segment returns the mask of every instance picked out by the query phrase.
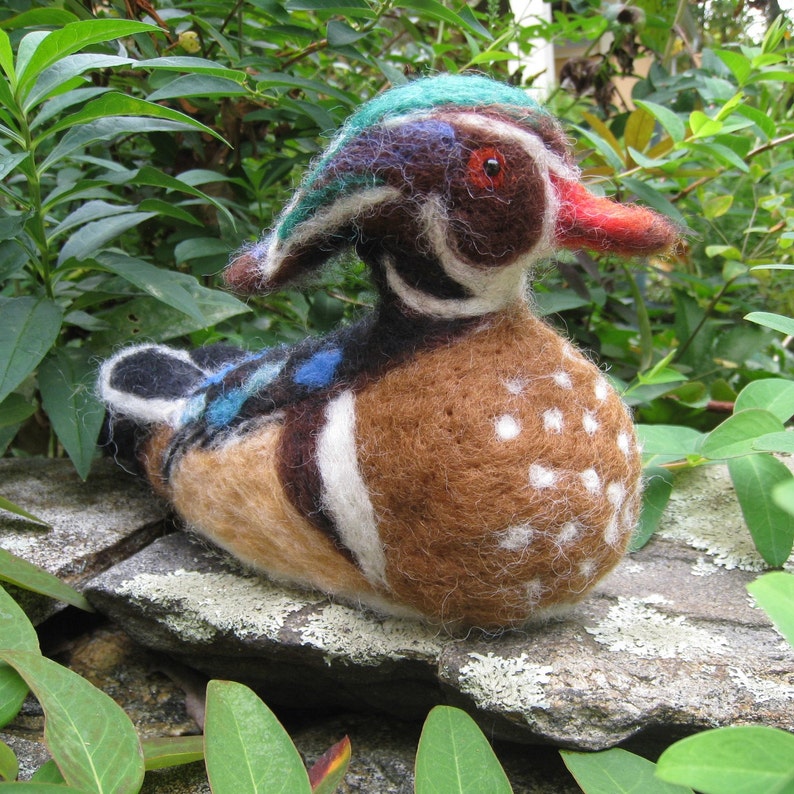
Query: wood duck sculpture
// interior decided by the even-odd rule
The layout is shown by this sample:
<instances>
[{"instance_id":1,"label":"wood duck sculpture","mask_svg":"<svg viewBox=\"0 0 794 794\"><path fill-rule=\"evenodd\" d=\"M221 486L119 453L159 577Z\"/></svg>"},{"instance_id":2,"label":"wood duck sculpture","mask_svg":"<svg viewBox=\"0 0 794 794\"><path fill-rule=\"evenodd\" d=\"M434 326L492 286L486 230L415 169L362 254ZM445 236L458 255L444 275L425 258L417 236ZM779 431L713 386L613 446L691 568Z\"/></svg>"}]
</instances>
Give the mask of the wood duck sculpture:
<instances>
[{"instance_id":1,"label":"wood duck sculpture","mask_svg":"<svg viewBox=\"0 0 794 794\"><path fill-rule=\"evenodd\" d=\"M276 289L313 271L351 245L370 269L381 299L371 316L322 338L254 353L219 346L184 352L153 344L124 348L102 366L99 387L113 422L135 422L140 434L139 456L152 483L194 530L275 580L299 584L389 614L420 616L434 623L496 630L525 624L579 600L622 556L636 520L640 496L640 461L630 416L600 371L529 311L524 280L533 263L559 246L635 255L664 251L676 238L675 228L654 212L592 196L580 183L558 123L521 90L477 76L438 76L391 89L355 113L308 175L270 234L235 258L226 273L229 285L247 293Z\"/></svg>"}]
</instances>

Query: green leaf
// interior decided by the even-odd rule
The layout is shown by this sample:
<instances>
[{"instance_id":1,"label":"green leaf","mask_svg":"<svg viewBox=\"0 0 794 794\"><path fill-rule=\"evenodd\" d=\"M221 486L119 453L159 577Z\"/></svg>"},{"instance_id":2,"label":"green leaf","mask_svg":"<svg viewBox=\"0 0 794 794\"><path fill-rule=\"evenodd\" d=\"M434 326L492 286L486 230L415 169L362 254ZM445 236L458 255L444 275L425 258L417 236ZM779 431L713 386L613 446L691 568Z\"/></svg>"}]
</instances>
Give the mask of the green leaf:
<instances>
[{"instance_id":1,"label":"green leaf","mask_svg":"<svg viewBox=\"0 0 794 794\"><path fill-rule=\"evenodd\" d=\"M794 454L794 432L783 431L783 432L770 433L760 436L753 441L753 448L758 451Z\"/></svg>"},{"instance_id":2,"label":"green leaf","mask_svg":"<svg viewBox=\"0 0 794 794\"><path fill-rule=\"evenodd\" d=\"M646 466L656 465L681 460L698 453L698 447L703 434L691 428L674 425L637 425L636 429Z\"/></svg>"},{"instance_id":3,"label":"green leaf","mask_svg":"<svg viewBox=\"0 0 794 794\"><path fill-rule=\"evenodd\" d=\"M38 380L43 406L59 440L65 449L80 477L86 479L96 452L96 445L104 416L104 408L96 396L94 388L95 369L90 352L81 348L56 348L42 363L39 369Z\"/></svg>"},{"instance_id":4,"label":"green leaf","mask_svg":"<svg viewBox=\"0 0 794 794\"><path fill-rule=\"evenodd\" d=\"M627 147L631 147L639 152L643 152L649 143L653 135L656 120L649 110L640 107L630 113L626 122L624 133L624 141Z\"/></svg>"},{"instance_id":5,"label":"green leaf","mask_svg":"<svg viewBox=\"0 0 794 794\"><path fill-rule=\"evenodd\" d=\"M711 258L719 256L731 260L736 260L741 261L743 256L739 249L732 245L709 245L705 247L706 255ZM728 198L733 198L729 196Z\"/></svg>"},{"instance_id":6,"label":"green leaf","mask_svg":"<svg viewBox=\"0 0 794 794\"><path fill-rule=\"evenodd\" d=\"M100 257L98 261L101 266L125 279L161 302L185 314L198 323L204 324L208 321L200 306L186 284L186 281L194 281L193 277L159 268L142 260L119 254L108 253Z\"/></svg>"},{"instance_id":7,"label":"green leaf","mask_svg":"<svg viewBox=\"0 0 794 794\"><path fill-rule=\"evenodd\" d=\"M765 434L782 432L784 427L781 421L773 414L766 410L758 408L747 408L735 412L707 435L703 440L700 449L702 455L713 460L732 458L754 453L753 443L756 438Z\"/></svg>"},{"instance_id":8,"label":"green leaf","mask_svg":"<svg viewBox=\"0 0 794 794\"><path fill-rule=\"evenodd\" d=\"M204 329L236 315L251 310L248 306L227 293L202 287L191 275L172 273L174 278L178 277L182 285L198 305L203 319L200 323L198 319L176 310L162 302L148 296L141 296L102 313L99 317L108 324L109 330L94 333L93 338L98 345L109 347L128 342L136 337L153 341L163 341Z\"/></svg>"},{"instance_id":9,"label":"green leaf","mask_svg":"<svg viewBox=\"0 0 794 794\"><path fill-rule=\"evenodd\" d=\"M560 753L565 764L585 794L684 794L692 791L686 787L663 782L655 776L656 765L642 757L619 748L614 748L605 751L592 753L583 753L561 750Z\"/></svg>"},{"instance_id":10,"label":"green leaf","mask_svg":"<svg viewBox=\"0 0 794 794\"><path fill-rule=\"evenodd\" d=\"M129 213L137 208L126 204L111 204L102 200L91 200L81 204L52 229L49 235L49 241L53 239L64 232L76 227L81 227L91 222L98 221L110 217Z\"/></svg>"},{"instance_id":11,"label":"green leaf","mask_svg":"<svg viewBox=\"0 0 794 794\"><path fill-rule=\"evenodd\" d=\"M24 106L24 111L29 111L39 103L58 91L71 80L87 71L126 65L134 63L133 59L115 56L90 53L69 56L54 64L41 74L26 99Z\"/></svg>"},{"instance_id":12,"label":"green leaf","mask_svg":"<svg viewBox=\"0 0 794 794\"><path fill-rule=\"evenodd\" d=\"M200 735L193 736L173 736L142 739L141 743L145 761L145 767L147 771L187 764L202 760L204 756L204 737Z\"/></svg>"},{"instance_id":13,"label":"green leaf","mask_svg":"<svg viewBox=\"0 0 794 794\"><path fill-rule=\"evenodd\" d=\"M4 588L0 587L0 649L23 650L38 652L39 646L37 634L24 612ZM4 664L0 664L0 728L16 716L28 692L28 688L24 681L14 669Z\"/></svg>"},{"instance_id":14,"label":"green leaf","mask_svg":"<svg viewBox=\"0 0 794 794\"><path fill-rule=\"evenodd\" d=\"M744 518L757 549L768 565L779 568L788 558L794 545L794 517L776 504L772 492L778 484L790 481L794 475L784 463L768 454L757 454L728 460L729 471Z\"/></svg>"},{"instance_id":15,"label":"green leaf","mask_svg":"<svg viewBox=\"0 0 794 794\"><path fill-rule=\"evenodd\" d=\"M771 117L764 112L750 105L742 104L737 107L735 112L752 121L760 129L767 139L771 139L775 136L777 129L775 122Z\"/></svg>"},{"instance_id":16,"label":"green leaf","mask_svg":"<svg viewBox=\"0 0 794 794\"><path fill-rule=\"evenodd\" d=\"M677 742L663 752L657 763L657 775L664 780L691 786L704 794L756 794L773 791L776 787L794 778L794 735L780 729L764 726L734 726L705 731Z\"/></svg>"},{"instance_id":17,"label":"green leaf","mask_svg":"<svg viewBox=\"0 0 794 794\"><path fill-rule=\"evenodd\" d=\"M163 33L157 26L131 20L93 19L70 23L59 29L31 39L34 34L28 34L23 41L30 40L28 45L24 47L20 44L17 63L17 74L20 96L25 97L30 86L43 71L58 61L89 46L142 32Z\"/></svg>"},{"instance_id":18,"label":"green leaf","mask_svg":"<svg viewBox=\"0 0 794 794\"><path fill-rule=\"evenodd\" d=\"M4 742L0 741L0 782L8 782L15 781L19 772L19 764L16 756L12 749Z\"/></svg>"},{"instance_id":19,"label":"green leaf","mask_svg":"<svg viewBox=\"0 0 794 794\"><path fill-rule=\"evenodd\" d=\"M313 765L309 771L309 776L312 794L334 794L346 775L351 759L351 744L349 738L347 736L327 750Z\"/></svg>"},{"instance_id":20,"label":"green leaf","mask_svg":"<svg viewBox=\"0 0 794 794\"><path fill-rule=\"evenodd\" d=\"M130 229L138 226L156 215L152 212L125 212L86 224L73 233L61 248L57 262L59 267L72 258L79 261L96 256L106 244Z\"/></svg>"},{"instance_id":21,"label":"green leaf","mask_svg":"<svg viewBox=\"0 0 794 794\"><path fill-rule=\"evenodd\" d=\"M195 184L187 181L187 179L203 172L197 171L186 172L178 177L171 176L151 166L144 166L137 173L130 177L130 181L134 184L162 187L169 191L178 191L199 198L203 201L208 203L224 214L230 225L234 228L235 222L233 217L227 208L214 197L198 189ZM216 172L206 172L208 176L206 182L222 181L227 178Z\"/></svg>"},{"instance_id":22,"label":"green leaf","mask_svg":"<svg viewBox=\"0 0 794 794\"><path fill-rule=\"evenodd\" d=\"M74 790L65 786L65 781L57 765L54 760L50 759L39 767L29 780L42 784L63 784L60 789L68 792ZM50 790L48 786L47 790Z\"/></svg>"},{"instance_id":23,"label":"green leaf","mask_svg":"<svg viewBox=\"0 0 794 794\"><path fill-rule=\"evenodd\" d=\"M0 67L8 78L12 87L16 85L16 74L14 66L14 54L8 34L4 30L0 29Z\"/></svg>"},{"instance_id":24,"label":"green leaf","mask_svg":"<svg viewBox=\"0 0 794 794\"><path fill-rule=\"evenodd\" d=\"M22 152L6 155L4 155L0 164L0 180L4 179L21 163L29 157L29 152Z\"/></svg>"},{"instance_id":25,"label":"green leaf","mask_svg":"<svg viewBox=\"0 0 794 794\"><path fill-rule=\"evenodd\" d=\"M736 79L739 86L744 85L752 71L752 66L750 60L740 53L733 50L715 49L715 53L731 71Z\"/></svg>"},{"instance_id":26,"label":"green leaf","mask_svg":"<svg viewBox=\"0 0 794 794\"><path fill-rule=\"evenodd\" d=\"M752 595L792 646L794 646L794 575L787 572L771 572L761 576L746 586L751 595Z\"/></svg>"},{"instance_id":27,"label":"green leaf","mask_svg":"<svg viewBox=\"0 0 794 794\"><path fill-rule=\"evenodd\" d=\"M330 47L340 47L347 46L354 43L367 35L368 31L357 31L345 22L338 20L329 20L327 25L326 36Z\"/></svg>"},{"instance_id":28,"label":"green leaf","mask_svg":"<svg viewBox=\"0 0 794 794\"><path fill-rule=\"evenodd\" d=\"M773 498L776 504L792 516L794 516L794 480L790 481L785 481L775 486L772 491Z\"/></svg>"},{"instance_id":29,"label":"green leaf","mask_svg":"<svg viewBox=\"0 0 794 794\"><path fill-rule=\"evenodd\" d=\"M136 68L152 69L158 71L178 71L193 74L202 74L229 79L241 84L245 82L247 76L244 71L229 68L210 60L188 56L166 56L136 61Z\"/></svg>"},{"instance_id":30,"label":"green leaf","mask_svg":"<svg viewBox=\"0 0 794 794\"><path fill-rule=\"evenodd\" d=\"M792 318L777 314L765 312L752 312L744 316L744 319L755 323L781 332L789 336L794 335L794 318Z\"/></svg>"},{"instance_id":31,"label":"green leaf","mask_svg":"<svg viewBox=\"0 0 794 794\"><path fill-rule=\"evenodd\" d=\"M0 509L7 511L36 523L49 527L51 525L17 505L2 497L0 497Z\"/></svg>"},{"instance_id":32,"label":"green leaf","mask_svg":"<svg viewBox=\"0 0 794 794\"><path fill-rule=\"evenodd\" d=\"M446 706L436 706L429 714L424 724L417 751L415 767L415 790L416 794L496 794L508 794L513 790L487 739L472 718L462 710Z\"/></svg>"},{"instance_id":33,"label":"green leaf","mask_svg":"<svg viewBox=\"0 0 794 794\"><path fill-rule=\"evenodd\" d=\"M101 794L136 794L142 785L144 773L143 756L135 728L125 713L111 698L74 672L38 654L27 651L1 651L0 657L17 670L39 701L45 713L45 740L67 783L86 792Z\"/></svg>"},{"instance_id":34,"label":"green leaf","mask_svg":"<svg viewBox=\"0 0 794 794\"><path fill-rule=\"evenodd\" d=\"M11 393L7 398L0 403L0 428L19 424L31 416L36 411L36 406L24 398L21 394L15 393Z\"/></svg>"},{"instance_id":35,"label":"green leaf","mask_svg":"<svg viewBox=\"0 0 794 794\"><path fill-rule=\"evenodd\" d=\"M172 109L149 101L117 92L108 92L89 102L81 109L65 118L48 129L46 135L50 136L59 131L79 125L84 125L101 119L114 120L124 117L161 119L183 124L187 128L191 127L205 134L211 135L222 142L225 142L222 136L216 131L184 113ZM121 132L128 131L122 126ZM216 80L222 78L206 78Z\"/></svg>"},{"instance_id":36,"label":"green leaf","mask_svg":"<svg viewBox=\"0 0 794 794\"><path fill-rule=\"evenodd\" d=\"M690 128L695 138L708 137L718 134L723 129L723 123L709 117L704 112L697 110L690 112L689 122Z\"/></svg>"},{"instance_id":37,"label":"green leaf","mask_svg":"<svg viewBox=\"0 0 794 794\"><path fill-rule=\"evenodd\" d=\"M298 794L311 791L307 772L297 750L284 729L273 714L251 689L237 682L212 680L207 687L205 730L205 752L207 773L213 794Z\"/></svg>"},{"instance_id":38,"label":"green leaf","mask_svg":"<svg viewBox=\"0 0 794 794\"><path fill-rule=\"evenodd\" d=\"M436 0L397 0L393 7L419 11L423 17L446 22L457 28L463 28L479 38L491 40L492 36L474 17L456 13Z\"/></svg>"},{"instance_id":39,"label":"green leaf","mask_svg":"<svg viewBox=\"0 0 794 794\"><path fill-rule=\"evenodd\" d=\"M78 17L70 12L57 8L41 8L24 12L3 20L0 24L0 28L11 30L26 28L54 26L62 26L71 22L78 21Z\"/></svg>"},{"instance_id":40,"label":"green leaf","mask_svg":"<svg viewBox=\"0 0 794 794\"><path fill-rule=\"evenodd\" d=\"M611 144L600 135L593 131L573 124L572 128L576 130L579 134L593 145L595 149L615 172L621 172L624 168L624 164L622 156L616 152ZM610 140L614 137L610 135Z\"/></svg>"},{"instance_id":41,"label":"green leaf","mask_svg":"<svg viewBox=\"0 0 794 794\"><path fill-rule=\"evenodd\" d=\"M75 152L100 141L109 142L122 135L156 132L182 132L196 129L197 125L203 127L196 122L189 123L162 118L156 118L129 116L103 118L74 127L67 132L39 166L39 172L44 173L52 169L54 165Z\"/></svg>"},{"instance_id":42,"label":"green leaf","mask_svg":"<svg viewBox=\"0 0 794 794\"><path fill-rule=\"evenodd\" d=\"M710 220L723 216L731 209L734 199L733 194L726 195L712 196L702 202L704 217ZM739 255L738 259L742 258L740 252L732 246L727 247L733 250L736 250ZM708 249L716 248L718 246L707 246L707 255L712 256L708 253Z\"/></svg>"},{"instance_id":43,"label":"green leaf","mask_svg":"<svg viewBox=\"0 0 794 794\"><path fill-rule=\"evenodd\" d=\"M87 599L79 592L53 575L39 567L10 553L4 549L0 548L0 580L8 582L24 589L38 593L72 605L89 612L94 611Z\"/></svg>"},{"instance_id":44,"label":"green leaf","mask_svg":"<svg viewBox=\"0 0 794 794\"><path fill-rule=\"evenodd\" d=\"M687 224L685 218L675 206L661 193L648 184L638 179L630 177L623 177L622 184L636 195L640 199L654 209L670 218L682 228L686 228Z\"/></svg>"},{"instance_id":45,"label":"green leaf","mask_svg":"<svg viewBox=\"0 0 794 794\"><path fill-rule=\"evenodd\" d=\"M174 258L178 264L196 259L215 256L219 256L228 261L229 253L229 249L228 245L218 238L202 237L189 238L177 244L174 249Z\"/></svg>"},{"instance_id":46,"label":"green leaf","mask_svg":"<svg viewBox=\"0 0 794 794\"><path fill-rule=\"evenodd\" d=\"M157 102L167 99L186 97L215 97L244 96L251 93L236 80L210 75L191 74L178 77L171 81L166 85L150 94L147 98L151 101Z\"/></svg>"},{"instance_id":47,"label":"green leaf","mask_svg":"<svg viewBox=\"0 0 794 794\"><path fill-rule=\"evenodd\" d=\"M3 794L85 794L85 792L70 786L62 786L55 783L41 783L37 782L13 783L3 783Z\"/></svg>"},{"instance_id":48,"label":"green leaf","mask_svg":"<svg viewBox=\"0 0 794 794\"><path fill-rule=\"evenodd\" d=\"M52 346L57 338L61 327L62 313L59 307L52 301L30 297L19 297L0 302L0 401L4 400L36 367Z\"/></svg>"},{"instance_id":49,"label":"green leaf","mask_svg":"<svg viewBox=\"0 0 794 794\"><path fill-rule=\"evenodd\" d=\"M140 202L138 209L144 212L151 212L162 218L168 217L176 219L194 226L205 227L205 222L198 219L187 210L173 203L161 199L147 198Z\"/></svg>"},{"instance_id":50,"label":"green leaf","mask_svg":"<svg viewBox=\"0 0 794 794\"><path fill-rule=\"evenodd\" d=\"M734 412L752 408L763 409L774 415L782 422L787 422L794 414L794 382L778 378L769 378L750 382L739 394L736 399Z\"/></svg>"},{"instance_id":51,"label":"green leaf","mask_svg":"<svg viewBox=\"0 0 794 794\"><path fill-rule=\"evenodd\" d=\"M642 497L642 505L639 524L633 534L630 544L630 551L636 551L644 546L656 530L669 500L673 486L673 478L671 472L661 467L653 466L644 470L643 475L645 482Z\"/></svg>"}]
</instances>

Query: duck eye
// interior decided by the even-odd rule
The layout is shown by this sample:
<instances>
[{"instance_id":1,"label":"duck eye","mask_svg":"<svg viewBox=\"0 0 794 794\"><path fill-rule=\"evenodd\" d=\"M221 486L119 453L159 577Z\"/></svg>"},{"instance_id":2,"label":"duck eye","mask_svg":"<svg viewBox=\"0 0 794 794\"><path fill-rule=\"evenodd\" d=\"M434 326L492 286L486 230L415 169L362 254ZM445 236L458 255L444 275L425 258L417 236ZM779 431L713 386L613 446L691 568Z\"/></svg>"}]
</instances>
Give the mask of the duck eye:
<instances>
[{"instance_id":1,"label":"duck eye","mask_svg":"<svg viewBox=\"0 0 794 794\"><path fill-rule=\"evenodd\" d=\"M489 158L483 162L483 171L485 175L492 179L497 176L498 176L501 171L501 165L498 159L494 158Z\"/></svg>"},{"instance_id":2,"label":"duck eye","mask_svg":"<svg viewBox=\"0 0 794 794\"><path fill-rule=\"evenodd\" d=\"M472 151L468 163L468 180L475 187L484 190L495 190L502 186L505 174L505 160L501 153L494 147L483 147Z\"/></svg>"}]
</instances>

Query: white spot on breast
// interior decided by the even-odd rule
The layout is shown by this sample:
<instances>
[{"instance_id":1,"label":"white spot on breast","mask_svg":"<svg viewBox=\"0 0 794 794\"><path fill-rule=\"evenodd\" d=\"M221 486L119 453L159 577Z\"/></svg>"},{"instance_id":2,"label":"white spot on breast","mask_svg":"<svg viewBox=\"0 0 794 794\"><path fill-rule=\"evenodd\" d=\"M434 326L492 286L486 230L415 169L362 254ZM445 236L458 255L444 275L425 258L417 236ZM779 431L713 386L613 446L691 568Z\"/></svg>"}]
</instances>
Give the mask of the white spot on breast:
<instances>
[{"instance_id":1,"label":"white spot on breast","mask_svg":"<svg viewBox=\"0 0 794 794\"><path fill-rule=\"evenodd\" d=\"M570 375L566 372L561 370L554 373L552 377L557 386L564 389L572 389L572 383Z\"/></svg>"},{"instance_id":2,"label":"white spot on breast","mask_svg":"<svg viewBox=\"0 0 794 794\"><path fill-rule=\"evenodd\" d=\"M565 343L562 348L562 353L564 358L571 360L575 360L578 356L577 352L571 344Z\"/></svg>"},{"instance_id":3,"label":"white spot on breast","mask_svg":"<svg viewBox=\"0 0 794 794\"><path fill-rule=\"evenodd\" d=\"M542 416L544 429L548 432L559 433L562 431L563 425L563 414L558 408L553 408L545 411Z\"/></svg>"},{"instance_id":4,"label":"white spot on breast","mask_svg":"<svg viewBox=\"0 0 794 794\"><path fill-rule=\"evenodd\" d=\"M517 419L509 414L498 416L494 421L495 431L498 438L503 441L516 438L521 433L521 426Z\"/></svg>"},{"instance_id":5,"label":"white spot on breast","mask_svg":"<svg viewBox=\"0 0 794 794\"><path fill-rule=\"evenodd\" d=\"M597 400L604 401L607 397L609 393L609 386L603 377L598 377L595 382L594 389L594 393Z\"/></svg>"},{"instance_id":6,"label":"white spot on breast","mask_svg":"<svg viewBox=\"0 0 794 794\"><path fill-rule=\"evenodd\" d=\"M586 490L591 493L598 493L601 489L601 484L600 477L594 469L590 468L581 472L579 476Z\"/></svg>"},{"instance_id":7,"label":"white spot on breast","mask_svg":"<svg viewBox=\"0 0 794 794\"><path fill-rule=\"evenodd\" d=\"M607 499L617 510L621 506L626 494L625 487L622 482L614 481L607 484L606 493Z\"/></svg>"},{"instance_id":8,"label":"white spot on breast","mask_svg":"<svg viewBox=\"0 0 794 794\"><path fill-rule=\"evenodd\" d=\"M551 487L556 484L558 477L554 471L538 464L532 464L529 469L529 481L531 486L538 489L543 489Z\"/></svg>"},{"instance_id":9,"label":"white spot on breast","mask_svg":"<svg viewBox=\"0 0 794 794\"><path fill-rule=\"evenodd\" d=\"M616 443L618 448L625 456L629 456L630 448L631 444L629 435L625 431L621 431L617 437Z\"/></svg>"},{"instance_id":10,"label":"white spot on breast","mask_svg":"<svg viewBox=\"0 0 794 794\"><path fill-rule=\"evenodd\" d=\"M595 560L589 559L585 559L578 565L579 574L587 580L591 580L596 572L597 564Z\"/></svg>"},{"instance_id":11,"label":"white spot on breast","mask_svg":"<svg viewBox=\"0 0 794 794\"><path fill-rule=\"evenodd\" d=\"M617 546L623 534L618 524L617 515L613 515L606 527L604 531L604 539L607 544L611 546Z\"/></svg>"},{"instance_id":12,"label":"white spot on breast","mask_svg":"<svg viewBox=\"0 0 794 794\"><path fill-rule=\"evenodd\" d=\"M517 396L521 395L525 390L528 384L528 379L518 376L504 381L504 385L508 393Z\"/></svg>"},{"instance_id":13,"label":"white spot on breast","mask_svg":"<svg viewBox=\"0 0 794 794\"><path fill-rule=\"evenodd\" d=\"M583 528L582 525L576 522L567 522L561 526L557 539L560 544L565 545L570 543L577 539L582 532Z\"/></svg>"},{"instance_id":14,"label":"white spot on breast","mask_svg":"<svg viewBox=\"0 0 794 794\"><path fill-rule=\"evenodd\" d=\"M595 417L591 412L585 412L582 419L582 424L585 431L590 436L594 435L600 426L599 423Z\"/></svg>"},{"instance_id":15,"label":"white spot on breast","mask_svg":"<svg viewBox=\"0 0 794 794\"><path fill-rule=\"evenodd\" d=\"M499 534L500 538L498 545L501 548L508 551L524 551L531 545L535 532L534 528L528 524L523 524L510 527Z\"/></svg>"},{"instance_id":16,"label":"white spot on breast","mask_svg":"<svg viewBox=\"0 0 794 794\"><path fill-rule=\"evenodd\" d=\"M540 601L544 593L545 589L540 579L536 578L526 584L526 596L529 603L530 607L536 606Z\"/></svg>"}]
</instances>

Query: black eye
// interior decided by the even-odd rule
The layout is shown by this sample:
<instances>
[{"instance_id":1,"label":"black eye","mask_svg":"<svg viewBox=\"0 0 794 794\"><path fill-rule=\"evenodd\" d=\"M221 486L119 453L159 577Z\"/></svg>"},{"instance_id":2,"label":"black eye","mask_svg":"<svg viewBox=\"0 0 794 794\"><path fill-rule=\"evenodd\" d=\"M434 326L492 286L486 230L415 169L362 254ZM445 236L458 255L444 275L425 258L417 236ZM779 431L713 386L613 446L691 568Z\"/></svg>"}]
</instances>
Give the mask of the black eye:
<instances>
[{"instance_id":1,"label":"black eye","mask_svg":"<svg viewBox=\"0 0 794 794\"><path fill-rule=\"evenodd\" d=\"M488 158L483 163L483 170L486 176L493 179L501 173L501 164L497 158Z\"/></svg>"}]
</instances>

